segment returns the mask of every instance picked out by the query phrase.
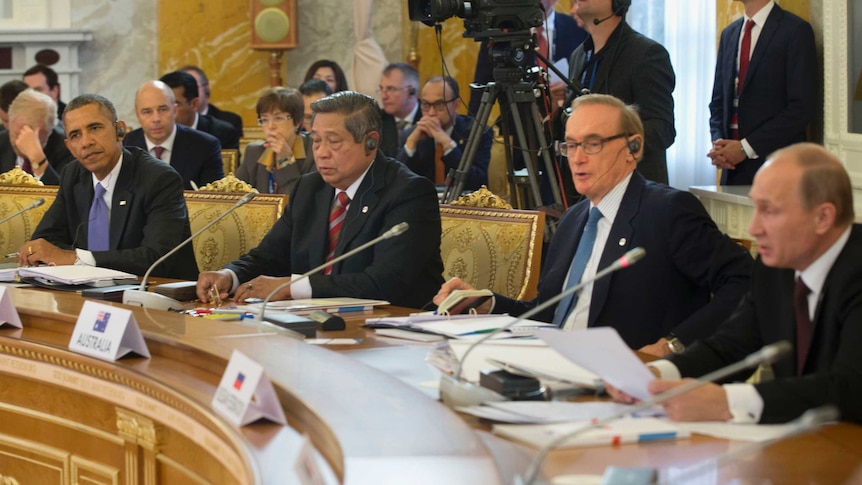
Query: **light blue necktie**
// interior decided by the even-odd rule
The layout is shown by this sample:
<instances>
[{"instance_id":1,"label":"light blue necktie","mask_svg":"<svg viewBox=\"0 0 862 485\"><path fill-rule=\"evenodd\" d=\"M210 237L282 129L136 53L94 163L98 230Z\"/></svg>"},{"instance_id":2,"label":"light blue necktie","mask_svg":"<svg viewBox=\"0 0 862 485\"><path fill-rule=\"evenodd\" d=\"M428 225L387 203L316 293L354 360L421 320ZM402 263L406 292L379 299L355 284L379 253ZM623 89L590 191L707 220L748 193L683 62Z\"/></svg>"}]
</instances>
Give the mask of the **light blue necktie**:
<instances>
[{"instance_id":1,"label":"light blue necktie","mask_svg":"<svg viewBox=\"0 0 862 485\"><path fill-rule=\"evenodd\" d=\"M589 216L570 267L569 276L564 290L567 290L580 283L584 272L592 253L595 244L598 222L603 216L597 207L593 207L590 211ZM568 316L577 303L578 297L577 293L565 297L560 301L556 309L553 321L554 325L560 328L564 326Z\"/></svg>"},{"instance_id":2,"label":"light blue necktie","mask_svg":"<svg viewBox=\"0 0 862 485\"><path fill-rule=\"evenodd\" d=\"M104 199L104 195L107 191L99 182L95 186L95 195L89 213L88 236L88 250L93 251L105 251L109 249L109 222L108 209Z\"/></svg>"}]
</instances>

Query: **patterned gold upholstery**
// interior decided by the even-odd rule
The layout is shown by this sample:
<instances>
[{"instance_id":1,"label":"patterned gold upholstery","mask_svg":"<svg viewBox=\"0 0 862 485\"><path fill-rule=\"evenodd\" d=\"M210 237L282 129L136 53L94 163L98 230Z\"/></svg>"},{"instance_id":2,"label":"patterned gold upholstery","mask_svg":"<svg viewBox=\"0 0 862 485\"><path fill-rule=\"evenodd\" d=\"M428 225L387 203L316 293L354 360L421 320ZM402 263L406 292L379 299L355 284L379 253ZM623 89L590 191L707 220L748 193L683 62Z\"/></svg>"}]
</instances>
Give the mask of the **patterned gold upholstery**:
<instances>
[{"instance_id":1,"label":"patterned gold upholstery","mask_svg":"<svg viewBox=\"0 0 862 485\"><path fill-rule=\"evenodd\" d=\"M30 240L34 231L45 212L52 204L57 194L58 186L0 184L0 220L28 206L40 198L45 198L45 203L41 206L23 213L0 225L0 255L10 254L18 251L22 244Z\"/></svg>"},{"instance_id":2,"label":"patterned gold upholstery","mask_svg":"<svg viewBox=\"0 0 862 485\"><path fill-rule=\"evenodd\" d=\"M545 216L543 212L533 211L469 208L444 205L440 207L442 229L441 252L444 268L444 279L459 277L476 288L487 288L511 298L530 299L536 295L539 275Z\"/></svg>"},{"instance_id":3,"label":"patterned gold upholstery","mask_svg":"<svg viewBox=\"0 0 862 485\"><path fill-rule=\"evenodd\" d=\"M195 257L200 271L208 271L221 269L227 264L257 246L281 215L287 201L287 196L260 194L193 240ZM208 223L231 208L243 197L243 193L219 193L195 191L185 191L185 197L190 219L192 234L202 228Z\"/></svg>"},{"instance_id":4,"label":"patterned gold upholstery","mask_svg":"<svg viewBox=\"0 0 862 485\"><path fill-rule=\"evenodd\" d=\"M225 175L229 175L235 173L238 163L237 165L239 151L236 149L222 149L221 153L223 164L223 170Z\"/></svg>"},{"instance_id":5,"label":"patterned gold upholstery","mask_svg":"<svg viewBox=\"0 0 862 485\"><path fill-rule=\"evenodd\" d=\"M245 193L255 191L254 187L243 181L237 178L231 173L220 179L199 188L200 191L211 192Z\"/></svg>"}]
</instances>

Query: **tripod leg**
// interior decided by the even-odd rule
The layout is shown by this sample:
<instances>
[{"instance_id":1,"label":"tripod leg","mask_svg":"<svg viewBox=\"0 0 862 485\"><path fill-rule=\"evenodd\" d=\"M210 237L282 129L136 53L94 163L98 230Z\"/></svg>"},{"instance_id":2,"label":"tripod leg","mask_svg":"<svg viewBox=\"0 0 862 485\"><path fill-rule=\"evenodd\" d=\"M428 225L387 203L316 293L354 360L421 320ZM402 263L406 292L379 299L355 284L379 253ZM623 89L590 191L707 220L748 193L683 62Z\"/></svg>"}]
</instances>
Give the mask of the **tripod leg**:
<instances>
[{"instance_id":1,"label":"tripod leg","mask_svg":"<svg viewBox=\"0 0 862 485\"><path fill-rule=\"evenodd\" d=\"M559 184L557 182L555 166L550 155L549 144L545 136L545 132L541 120L541 116L536 105L532 103L532 121L539 140L539 145L544 161L546 174L552 190L554 201L558 208L562 208L562 198Z\"/></svg>"},{"instance_id":2,"label":"tripod leg","mask_svg":"<svg viewBox=\"0 0 862 485\"><path fill-rule=\"evenodd\" d=\"M528 177L535 207L540 207L542 205L541 193L538 181L537 162L535 153L528 144L528 140L522 122L522 111L520 107L521 104L527 104L534 106L534 101L530 100L526 103L519 100L512 105L513 113L512 119L515 126L516 142L514 149L521 150L525 155L524 160L528 173ZM518 99L515 93L510 92L509 99L516 100Z\"/></svg>"},{"instance_id":3,"label":"tripod leg","mask_svg":"<svg viewBox=\"0 0 862 485\"><path fill-rule=\"evenodd\" d=\"M465 145L458 168L448 175L452 177L453 183L448 184L442 200L446 203L450 203L456 199L463 191L466 179L469 175L472 166L476 151L480 143L483 132L487 129L487 123L491 110L498 96L498 89L496 83L490 83L485 86L478 112Z\"/></svg>"}]
</instances>

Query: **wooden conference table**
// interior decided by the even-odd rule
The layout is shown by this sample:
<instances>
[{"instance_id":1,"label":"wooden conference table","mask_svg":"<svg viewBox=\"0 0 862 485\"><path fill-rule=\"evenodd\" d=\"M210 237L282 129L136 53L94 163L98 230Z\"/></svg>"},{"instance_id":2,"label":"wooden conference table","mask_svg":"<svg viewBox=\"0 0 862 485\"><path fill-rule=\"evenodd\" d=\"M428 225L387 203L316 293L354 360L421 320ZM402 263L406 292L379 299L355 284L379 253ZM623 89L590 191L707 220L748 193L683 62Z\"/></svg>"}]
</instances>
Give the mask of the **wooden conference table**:
<instances>
[{"instance_id":1,"label":"wooden conference table","mask_svg":"<svg viewBox=\"0 0 862 485\"><path fill-rule=\"evenodd\" d=\"M429 347L382 338L359 326L367 315L349 317L347 331L320 333L320 337L361 339L360 344L322 347L295 340L279 329L238 322L216 322L167 312L133 309L153 358L125 358L112 364L69 352L66 347L83 300L78 294L12 287L9 292L25 326L22 330L0 327L0 484L9 477L21 484L76 483L296 483L295 458L306 434L310 437L325 473L344 483L507 484L525 468L534 450L489 435L486 425L458 415L407 382L428 369L422 360ZM862 428L842 423L810 435L774 445L719 470L717 484L737 479L742 483L846 483L862 461ZM740 447L743 443L697 436L690 440L555 451L543 469L546 476L569 474L602 474L607 465L657 467L689 465ZM288 420L288 427L262 422L236 429L209 407L232 350L238 349L261 363L273 383ZM407 313L406 309L387 307L374 312L378 315Z\"/></svg>"}]
</instances>

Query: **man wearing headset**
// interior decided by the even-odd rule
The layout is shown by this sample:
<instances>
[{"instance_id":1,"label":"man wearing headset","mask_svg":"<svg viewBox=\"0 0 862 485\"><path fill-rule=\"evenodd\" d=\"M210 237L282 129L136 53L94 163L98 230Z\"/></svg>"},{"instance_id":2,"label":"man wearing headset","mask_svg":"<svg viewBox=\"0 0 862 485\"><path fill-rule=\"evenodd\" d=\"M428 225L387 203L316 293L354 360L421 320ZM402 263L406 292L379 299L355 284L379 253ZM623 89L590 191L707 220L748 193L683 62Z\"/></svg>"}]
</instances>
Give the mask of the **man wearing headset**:
<instances>
[{"instance_id":1,"label":"man wearing headset","mask_svg":"<svg viewBox=\"0 0 862 485\"><path fill-rule=\"evenodd\" d=\"M423 87L419 104L423 117L411 128L404 135L406 139L398 155L398 159L416 173L425 177L437 184L444 184L447 173L458 168L473 125L472 118L456 114L461 102L459 95L459 87L456 81L448 76L435 76L428 80ZM464 188L470 190L475 190L488 183L487 173L492 142L492 132L486 128L481 137Z\"/></svg>"},{"instance_id":2,"label":"man wearing headset","mask_svg":"<svg viewBox=\"0 0 862 485\"><path fill-rule=\"evenodd\" d=\"M559 152L567 157L576 189L587 198L567 211L560 222L547 254L536 299L526 302L495 295L492 309L488 304L483 310L518 315L571 287L590 278L636 247L643 247L647 254L641 262L585 287L576 298L566 299L536 317L568 330L612 325L631 348L658 355L681 351L687 346L710 335L732 312L747 290L752 263L751 255L720 232L699 201L689 193L647 180L635 170L643 153L644 129L636 110L610 95L588 95L575 99L566 127L565 141ZM434 299L437 304L452 290L466 287L460 280L449 280Z\"/></svg>"},{"instance_id":3,"label":"man wearing headset","mask_svg":"<svg viewBox=\"0 0 862 485\"><path fill-rule=\"evenodd\" d=\"M572 3L572 14L579 16L590 36L571 54L569 77L594 93L610 94L629 104L636 105L644 126L643 157L637 169L647 180L668 184L668 176L665 150L673 144L675 135L673 90L675 86L675 76L668 53L663 46L633 30L624 20L632 0L581 0Z\"/></svg>"},{"instance_id":4,"label":"man wearing headset","mask_svg":"<svg viewBox=\"0 0 862 485\"><path fill-rule=\"evenodd\" d=\"M234 291L234 299L241 302L250 297L265 298L275 287L376 238L403 221L409 224L408 231L333 265L325 271L286 287L273 296L275 300L327 297L356 297L388 300L395 305L418 308L426 305L442 283L443 264L440 255L441 226L436 191L429 181L414 174L401 163L385 157L378 149L381 125L379 109L374 98L351 91L342 91L314 102L311 129L313 151L317 171L303 176L297 182L282 216L257 247L219 271L201 273L197 285L197 294L204 303L210 300L209 291L216 286L224 299Z\"/></svg>"},{"instance_id":5,"label":"man wearing headset","mask_svg":"<svg viewBox=\"0 0 862 485\"><path fill-rule=\"evenodd\" d=\"M395 157L398 153L405 140L404 135L407 129L415 125L421 118L423 114L419 107L418 99L419 93L419 74L413 66L405 63L391 63L383 70L378 90L382 107L382 125L381 138L379 147L387 157Z\"/></svg>"},{"instance_id":6,"label":"man wearing headset","mask_svg":"<svg viewBox=\"0 0 862 485\"><path fill-rule=\"evenodd\" d=\"M124 122L117 119L116 110L110 101L98 95L86 94L77 97L68 104L63 114L67 148L75 158L62 172L59 191L54 202L46 212L33 234L33 239L20 248L19 265L49 264L62 265L77 264L110 268L138 275L144 274L153 262L190 236L190 228L181 179L175 170L139 148L123 148L122 142L126 127ZM192 247L187 245L155 269L153 274L171 278L194 279L198 272Z\"/></svg>"}]
</instances>

